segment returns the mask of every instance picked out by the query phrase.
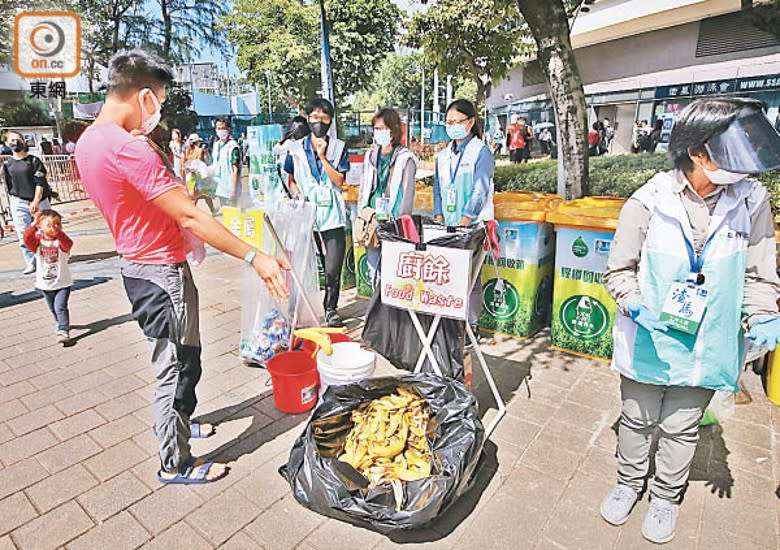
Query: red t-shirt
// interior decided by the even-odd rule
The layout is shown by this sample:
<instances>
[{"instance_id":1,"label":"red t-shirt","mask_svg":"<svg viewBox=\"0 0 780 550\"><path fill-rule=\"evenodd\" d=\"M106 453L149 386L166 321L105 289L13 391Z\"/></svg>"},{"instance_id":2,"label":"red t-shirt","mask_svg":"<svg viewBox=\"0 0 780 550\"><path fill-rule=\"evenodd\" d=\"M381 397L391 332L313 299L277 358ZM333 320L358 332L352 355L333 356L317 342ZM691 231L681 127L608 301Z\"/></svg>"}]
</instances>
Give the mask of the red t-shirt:
<instances>
[{"instance_id":1,"label":"red t-shirt","mask_svg":"<svg viewBox=\"0 0 780 550\"><path fill-rule=\"evenodd\" d=\"M168 264L184 262L186 257L185 244L181 231L173 218L150 202L166 192L178 187L185 189L183 182L170 174L158 155L144 139L134 136L115 123L97 123L89 127L79 139L75 153L76 162L84 185L90 197L103 215L114 237L118 253L129 261L146 264Z\"/></svg>"},{"instance_id":2,"label":"red t-shirt","mask_svg":"<svg viewBox=\"0 0 780 550\"><path fill-rule=\"evenodd\" d=\"M591 147L595 146L599 144L601 140L601 136L599 132L595 130L590 130L588 136L588 145Z\"/></svg>"},{"instance_id":3,"label":"red t-shirt","mask_svg":"<svg viewBox=\"0 0 780 550\"><path fill-rule=\"evenodd\" d=\"M510 138L509 145L510 150L520 149L524 149L526 145L526 141L527 131L524 126L522 129L519 124L512 124L508 129L508 133Z\"/></svg>"}]
</instances>

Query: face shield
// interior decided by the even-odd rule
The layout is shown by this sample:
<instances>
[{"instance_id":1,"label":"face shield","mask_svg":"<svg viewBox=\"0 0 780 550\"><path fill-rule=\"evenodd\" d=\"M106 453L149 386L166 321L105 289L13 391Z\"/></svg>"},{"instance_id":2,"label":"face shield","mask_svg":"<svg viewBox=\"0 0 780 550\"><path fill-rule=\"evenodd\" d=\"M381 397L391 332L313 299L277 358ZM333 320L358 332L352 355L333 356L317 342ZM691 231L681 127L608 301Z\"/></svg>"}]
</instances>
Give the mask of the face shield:
<instances>
[{"instance_id":1,"label":"face shield","mask_svg":"<svg viewBox=\"0 0 780 550\"><path fill-rule=\"evenodd\" d=\"M753 174L769 171L780 167L780 137L762 111L753 109L744 109L725 131L711 138L705 143L710 159L722 169L731 172L746 174Z\"/></svg>"}]
</instances>

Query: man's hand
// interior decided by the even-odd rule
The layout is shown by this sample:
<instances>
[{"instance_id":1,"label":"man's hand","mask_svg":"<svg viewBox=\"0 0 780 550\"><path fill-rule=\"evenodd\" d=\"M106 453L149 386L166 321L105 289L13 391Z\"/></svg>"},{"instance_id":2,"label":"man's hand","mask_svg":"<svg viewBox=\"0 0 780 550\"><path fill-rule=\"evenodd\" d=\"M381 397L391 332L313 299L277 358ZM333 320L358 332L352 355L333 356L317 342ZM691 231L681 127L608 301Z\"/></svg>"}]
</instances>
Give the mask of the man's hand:
<instances>
[{"instance_id":1,"label":"man's hand","mask_svg":"<svg viewBox=\"0 0 780 550\"><path fill-rule=\"evenodd\" d=\"M34 200L30 202L30 211L34 216L39 213L39 211L40 201L34 199Z\"/></svg>"},{"instance_id":2,"label":"man's hand","mask_svg":"<svg viewBox=\"0 0 780 550\"><path fill-rule=\"evenodd\" d=\"M34 213L34 216L32 226L38 228L40 224L41 214L39 211Z\"/></svg>"},{"instance_id":3,"label":"man's hand","mask_svg":"<svg viewBox=\"0 0 780 550\"><path fill-rule=\"evenodd\" d=\"M470 217L463 215L460 221L460 225L463 226L469 226L472 224L472 220Z\"/></svg>"},{"instance_id":4,"label":"man's hand","mask_svg":"<svg viewBox=\"0 0 780 550\"><path fill-rule=\"evenodd\" d=\"M265 253L258 251L251 265L267 287L273 298L278 299L286 299L289 295L289 291L286 284L285 276L282 270L290 270L291 266L283 259L278 259Z\"/></svg>"},{"instance_id":5,"label":"man's hand","mask_svg":"<svg viewBox=\"0 0 780 550\"><path fill-rule=\"evenodd\" d=\"M325 160L327 149L328 142L323 138L319 138L312 136L312 143L318 156L321 160Z\"/></svg>"},{"instance_id":6,"label":"man's hand","mask_svg":"<svg viewBox=\"0 0 780 550\"><path fill-rule=\"evenodd\" d=\"M443 215L439 214L434 216L434 221L439 224L443 224L444 223L444 219Z\"/></svg>"}]
</instances>

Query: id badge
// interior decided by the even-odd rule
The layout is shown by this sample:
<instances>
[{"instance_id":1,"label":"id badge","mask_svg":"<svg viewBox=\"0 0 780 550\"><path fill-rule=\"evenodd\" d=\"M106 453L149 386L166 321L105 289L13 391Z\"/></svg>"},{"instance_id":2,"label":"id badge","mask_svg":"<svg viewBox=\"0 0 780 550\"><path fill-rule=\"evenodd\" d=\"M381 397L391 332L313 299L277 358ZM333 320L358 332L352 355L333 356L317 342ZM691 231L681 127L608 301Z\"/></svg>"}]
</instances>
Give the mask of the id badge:
<instances>
[{"instance_id":1,"label":"id badge","mask_svg":"<svg viewBox=\"0 0 780 550\"><path fill-rule=\"evenodd\" d=\"M687 334L696 335L706 310L708 298L708 291L705 287L696 284L694 280L689 280L672 284L666 298L660 318L661 321L670 321L671 328Z\"/></svg>"},{"instance_id":2,"label":"id badge","mask_svg":"<svg viewBox=\"0 0 780 550\"><path fill-rule=\"evenodd\" d=\"M317 206L322 207L330 207L332 204L332 195L330 190L328 186L324 185L318 185L316 192Z\"/></svg>"},{"instance_id":3,"label":"id badge","mask_svg":"<svg viewBox=\"0 0 780 550\"><path fill-rule=\"evenodd\" d=\"M446 206L447 212L451 213L456 212L457 206L457 191L454 187L447 189L446 196Z\"/></svg>"},{"instance_id":4,"label":"id badge","mask_svg":"<svg viewBox=\"0 0 780 550\"><path fill-rule=\"evenodd\" d=\"M376 199L376 215L378 220L387 220L390 216L390 199L386 197L380 197Z\"/></svg>"}]
</instances>

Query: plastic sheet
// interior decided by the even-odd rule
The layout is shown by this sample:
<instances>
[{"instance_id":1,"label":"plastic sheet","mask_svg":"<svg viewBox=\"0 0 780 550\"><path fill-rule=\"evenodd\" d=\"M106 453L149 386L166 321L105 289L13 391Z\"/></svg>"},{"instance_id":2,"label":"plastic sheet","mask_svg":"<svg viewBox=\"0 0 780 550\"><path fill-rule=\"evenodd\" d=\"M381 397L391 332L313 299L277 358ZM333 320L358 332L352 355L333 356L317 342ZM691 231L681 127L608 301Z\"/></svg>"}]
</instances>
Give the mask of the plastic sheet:
<instances>
[{"instance_id":1,"label":"plastic sheet","mask_svg":"<svg viewBox=\"0 0 780 550\"><path fill-rule=\"evenodd\" d=\"M295 442L287 464L280 468L280 473L291 485L294 497L304 506L324 515L385 531L423 527L447 510L469 487L484 444L484 428L479 418L476 398L458 381L428 374L367 379L355 384L329 387L301 436ZM351 411L362 403L393 393L399 387L411 388L427 401L432 413L428 439L433 455L433 474L419 481L405 482L400 510L396 510L396 500L391 485L385 484L369 489L365 478L350 465L336 459L343 449L346 437L352 426Z\"/></svg>"},{"instance_id":2,"label":"plastic sheet","mask_svg":"<svg viewBox=\"0 0 780 550\"><path fill-rule=\"evenodd\" d=\"M382 304L378 285L370 303L362 336L364 342L398 368L413 371L422 352L423 346L407 311ZM465 329L463 321L442 318L431 346L443 375L464 381L464 359ZM485 240L485 230L481 225L466 227L448 228L447 233L426 242L431 245L471 250L474 258L478 257ZM381 241L411 242L402 236L400 225L396 220L379 225L378 234ZM426 240L424 226L436 225L432 219L419 216L412 216L418 232ZM433 316L419 313L417 315L423 328L427 333L433 321ZM422 372L434 372L430 360L426 356Z\"/></svg>"},{"instance_id":3,"label":"plastic sheet","mask_svg":"<svg viewBox=\"0 0 780 550\"><path fill-rule=\"evenodd\" d=\"M296 287L288 273L288 286L290 293L288 300L277 300L272 297L259 277L250 266L246 266L242 293L242 314L240 354L245 361L264 364L276 354L289 349L291 332L294 327L306 327L319 326L319 321L324 314L317 276L317 267L313 239L313 229L316 207L311 203L284 199L275 203L273 211L268 214L284 247L290 255L294 269L304 289L303 295ZM269 232L262 228L262 250L269 254L277 256L277 248ZM312 312L304 302L304 295L314 310Z\"/></svg>"}]
</instances>

